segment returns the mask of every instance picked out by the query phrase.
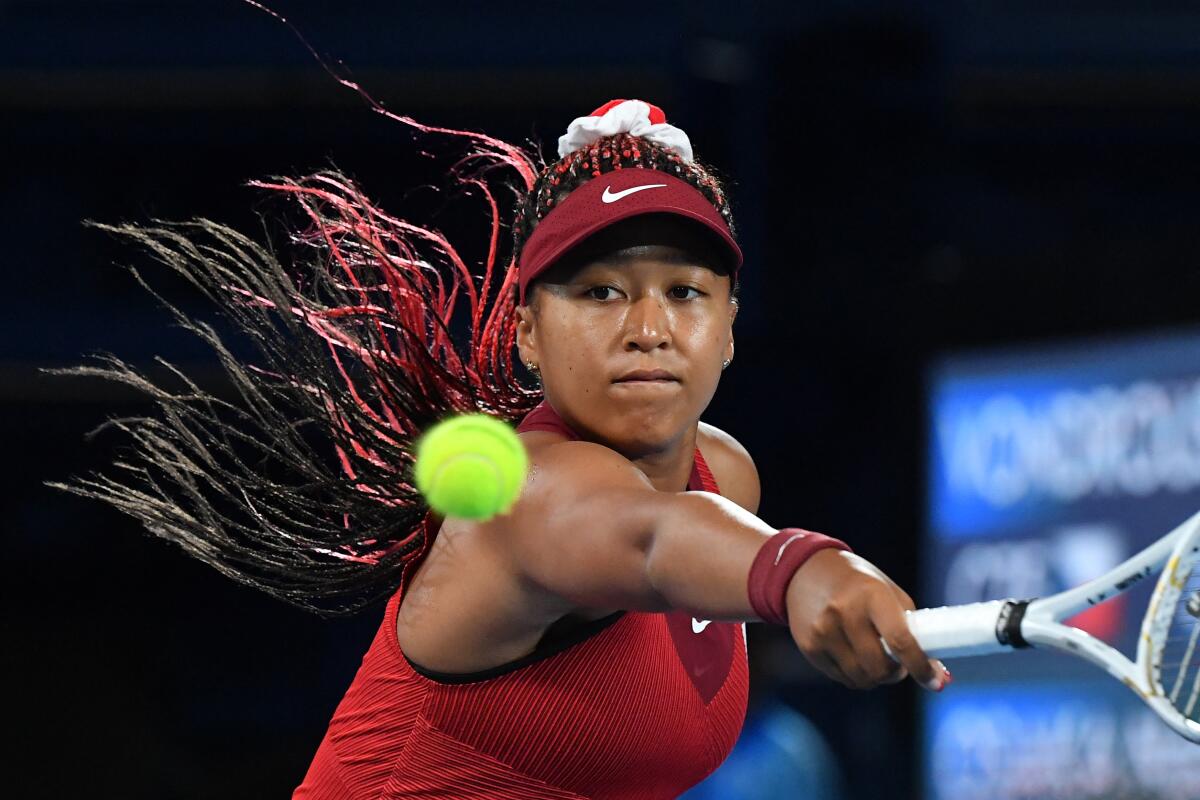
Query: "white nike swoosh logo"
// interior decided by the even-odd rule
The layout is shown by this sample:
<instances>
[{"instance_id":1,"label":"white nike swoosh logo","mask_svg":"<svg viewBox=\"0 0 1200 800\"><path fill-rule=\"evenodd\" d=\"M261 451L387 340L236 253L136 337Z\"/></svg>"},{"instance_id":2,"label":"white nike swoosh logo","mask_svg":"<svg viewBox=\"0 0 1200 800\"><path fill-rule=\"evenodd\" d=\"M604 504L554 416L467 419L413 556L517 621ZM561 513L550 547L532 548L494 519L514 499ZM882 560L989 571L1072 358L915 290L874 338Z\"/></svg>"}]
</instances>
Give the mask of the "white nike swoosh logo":
<instances>
[{"instance_id":1,"label":"white nike swoosh logo","mask_svg":"<svg viewBox=\"0 0 1200 800\"><path fill-rule=\"evenodd\" d=\"M615 202L634 193L648 189L657 188L665 188L667 184L652 184L636 186L613 193L610 186L606 187L601 199L606 204Z\"/></svg>"},{"instance_id":2,"label":"white nike swoosh logo","mask_svg":"<svg viewBox=\"0 0 1200 800\"><path fill-rule=\"evenodd\" d=\"M774 565L778 565L779 562L786 548L787 547L796 540L804 538L807 534L805 533L799 533L792 536L781 545L777 553L777 555L774 561Z\"/></svg>"},{"instance_id":3,"label":"white nike swoosh logo","mask_svg":"<svg viewBox=\"0 0 1200 800\"><path fill-rule=\"evenodd\" d=\"M698 634L704 631L705 629L712 621L708 620L700 621L693 617L692 620L692 629L694 633Z\"/></svg>"}]
</instances>

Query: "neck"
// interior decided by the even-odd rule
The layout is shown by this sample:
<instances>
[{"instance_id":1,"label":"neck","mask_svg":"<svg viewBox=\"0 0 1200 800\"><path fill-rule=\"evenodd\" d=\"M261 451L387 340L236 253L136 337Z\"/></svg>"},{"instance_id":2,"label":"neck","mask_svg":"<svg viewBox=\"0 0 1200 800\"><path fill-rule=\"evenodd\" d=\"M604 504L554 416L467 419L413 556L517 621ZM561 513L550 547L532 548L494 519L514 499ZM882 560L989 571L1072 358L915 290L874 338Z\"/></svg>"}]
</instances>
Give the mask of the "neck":
<instances>
[{"instance_id":1,"label":"neck","mask_svg":"<svg viewBox=\"0 0 1200 800\"><path fill-rule=\"evenodd\" d=\"M579 421L569 420L558 412L547 398L542 405L544 415L550 418L558 430L573 439L584 439L604 444L623 455L643 472L657 490L668 492L682 492L689 482L693 466L699 427L696 423L687 427L678 437L659 447L630 451L589 432Z\"/></svg>"},{"instance_id":2,"label":"neck","mask_svg":"<svg viewBox=\"0 0 1200 800\"><path fill-rule=\"evenodd\" d=\"M681 437L666 448L631 458L629 460L643 472L657 490L667 492L680 492L687 486L692 471L696 444L696 426L691 426Z\"/></svg>"}]
</instances>

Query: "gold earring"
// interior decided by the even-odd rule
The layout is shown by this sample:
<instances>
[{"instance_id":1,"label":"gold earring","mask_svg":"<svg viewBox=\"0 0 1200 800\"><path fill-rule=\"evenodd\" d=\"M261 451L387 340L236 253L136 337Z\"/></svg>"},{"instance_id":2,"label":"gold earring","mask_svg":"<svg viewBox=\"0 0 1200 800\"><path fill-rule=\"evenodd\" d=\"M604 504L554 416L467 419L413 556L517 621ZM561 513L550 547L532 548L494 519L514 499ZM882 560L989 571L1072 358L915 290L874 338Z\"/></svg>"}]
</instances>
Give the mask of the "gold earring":
<instances>
[{"instance_id":1,"label":"gold earring","mask_svg":"<svg viewBox=\"0 0 1200 800\"><path fill-rule=\"evenodd\" d=\"M539 368L531 361L526 361L525 365L529 371L535 374L539 374Z\"/></svg>"}]
</instances>

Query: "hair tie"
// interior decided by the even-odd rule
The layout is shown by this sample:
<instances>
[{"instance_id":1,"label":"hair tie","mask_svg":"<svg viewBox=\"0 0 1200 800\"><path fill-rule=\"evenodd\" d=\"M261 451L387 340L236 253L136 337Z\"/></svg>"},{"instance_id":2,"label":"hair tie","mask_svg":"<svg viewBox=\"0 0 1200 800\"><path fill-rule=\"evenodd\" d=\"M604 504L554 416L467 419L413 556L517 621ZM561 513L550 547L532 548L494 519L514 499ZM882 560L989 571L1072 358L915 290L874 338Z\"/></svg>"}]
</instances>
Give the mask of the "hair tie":
<instances>
[{"instance_id":1,"label":"hair tie","mask_svg":"<svg viewBox=\"0 0 1200 800\"><path fill-rule=\"evenodd\" d=\"M687 134L679 128L667 124L665 115L661 108L640 100L625 100L617 99L607 103L586 116L577 118L571 122L565 134L558 139L558 155L562 158L605 137L626 133L663 146L675 152L687 163L693 160L692 148Z\"/></svg>"}]
</instances>

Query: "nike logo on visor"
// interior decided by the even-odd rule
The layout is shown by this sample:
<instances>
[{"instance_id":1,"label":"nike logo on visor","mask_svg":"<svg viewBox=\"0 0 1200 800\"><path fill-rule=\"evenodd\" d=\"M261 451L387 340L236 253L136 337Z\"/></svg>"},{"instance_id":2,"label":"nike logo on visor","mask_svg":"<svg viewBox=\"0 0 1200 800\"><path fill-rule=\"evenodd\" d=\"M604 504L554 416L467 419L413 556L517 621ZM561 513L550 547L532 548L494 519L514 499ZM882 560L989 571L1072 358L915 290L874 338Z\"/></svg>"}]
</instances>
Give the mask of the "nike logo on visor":
<instances>
[{"instance_id":1,"label":"nike logo on visor","mask_svg":"<svg viewBox=\"0 0 1200 800\"><path fill-rule=\"evenodd\" d=\"M658 188L665 188L667 184L652 184L636 186L616 192L611 192L611 186L605 188L604 192L601 199L605 204L616 202L630 195L647 189Z\"/></svg>"}]
</instances>

